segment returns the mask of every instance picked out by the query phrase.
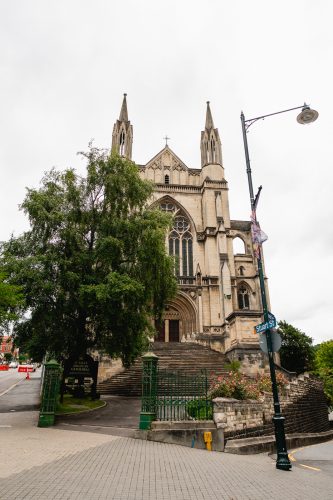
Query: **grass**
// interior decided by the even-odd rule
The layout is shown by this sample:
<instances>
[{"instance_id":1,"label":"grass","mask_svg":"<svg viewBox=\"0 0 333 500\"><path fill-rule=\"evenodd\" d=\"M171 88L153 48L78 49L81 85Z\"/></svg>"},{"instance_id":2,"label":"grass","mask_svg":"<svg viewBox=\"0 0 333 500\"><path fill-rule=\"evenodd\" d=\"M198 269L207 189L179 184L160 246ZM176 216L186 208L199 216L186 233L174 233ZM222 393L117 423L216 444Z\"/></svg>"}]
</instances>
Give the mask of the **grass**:
<instances>
[{"instance_id":1,"label":"grass","mask_svg":"<svg viewBox=\"0 0 333 500\"><path fill-rule=\"evenodd\" d=\"M56 414L59 415L67 413L79 413L86 410L93 409L104 406L106 404L100 400L92 400L88 398L75 398L69 394L65 394L64 397L63 403L58 403L56 411Z\"/></svg>"}]
</instances>

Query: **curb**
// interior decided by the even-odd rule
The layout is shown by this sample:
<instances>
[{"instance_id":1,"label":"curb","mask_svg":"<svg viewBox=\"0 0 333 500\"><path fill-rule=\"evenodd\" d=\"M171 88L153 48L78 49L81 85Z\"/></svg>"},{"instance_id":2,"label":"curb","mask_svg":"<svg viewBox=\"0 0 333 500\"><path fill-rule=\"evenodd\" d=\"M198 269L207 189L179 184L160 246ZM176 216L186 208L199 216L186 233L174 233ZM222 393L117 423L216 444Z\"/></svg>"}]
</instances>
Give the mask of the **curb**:
<instances>
[{"instance_id":1,"label":"curb","mask_svg":"<svg viewBox=\"0 0 333 500\"><path fill-rule=\"evenodd\" d=\"M272 436L264 436L252 438L247 438L236 440L228 440L224 448L225 453L248 455L266 452L273 453L275 450L275 436L271 435ZM299 433L286 435L286 440L287 448L291 449L303 446L324 442L333 439L333 430L329 430L321 433Z\"/></svg>"}]
</instances>

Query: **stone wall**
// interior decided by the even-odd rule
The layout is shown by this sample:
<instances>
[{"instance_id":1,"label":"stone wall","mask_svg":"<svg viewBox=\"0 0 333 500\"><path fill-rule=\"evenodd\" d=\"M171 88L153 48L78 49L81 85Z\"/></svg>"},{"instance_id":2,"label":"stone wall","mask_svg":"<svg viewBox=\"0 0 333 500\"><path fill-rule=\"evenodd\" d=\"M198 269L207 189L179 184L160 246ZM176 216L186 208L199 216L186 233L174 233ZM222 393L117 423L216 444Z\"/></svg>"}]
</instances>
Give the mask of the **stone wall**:
<instances>
[{"instance_id":1,"label":"stone wall","mask_svg":"<svg viewBox=\"0 0 333 500\"><path fill-rule=\"evenodd\" d=\"M100 361L99 360L98 379L98 383L103 382L103 381L108 379L113 376L124 371L124 368L121 359L111 359L110 357L102 355Z\"/></svg>"},{"instance_id":2,"label":"stone wall","mask_svg":"<svg viewBox=\"0 0 333 500\"><path fill-rule=\"evenodd\" d=\"M285 418L285 433L304 433L323 432L329 430L328 409L321 381L316 377L304 374L297 377L289 376L289 383L285 388L280 398L282 413ZM240 438L261 435L269 435L274 433L272 418L274 413L272 393L264 393L260 400L239 400L228 398L215 398L214 403L214 421L218 428L224 428L225 438Z\"/></svg>"},{"instance_id":3,"label":"stone wall","mask_svg":"<svg viewBox=\"0 0 333 500\"><path fill-rule=\"evenodd\" d=\"M234 434L248 434L247 430L256 430L263 427L263 412L264 406L263 402L255 400L239 400L231 398L215 398L213 402L214 404L214 412L213 419L218 429L223 428L225 435Z\"/></svg>"}]
</instances>

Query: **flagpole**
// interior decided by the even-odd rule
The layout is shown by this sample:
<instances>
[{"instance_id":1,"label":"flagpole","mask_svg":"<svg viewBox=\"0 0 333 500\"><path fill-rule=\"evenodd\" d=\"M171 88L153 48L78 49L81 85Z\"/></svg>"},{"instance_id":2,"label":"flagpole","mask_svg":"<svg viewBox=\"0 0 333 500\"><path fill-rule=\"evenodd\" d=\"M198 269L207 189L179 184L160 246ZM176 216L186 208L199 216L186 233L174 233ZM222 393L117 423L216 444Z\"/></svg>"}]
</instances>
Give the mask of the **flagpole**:
<instances>
[{"instance_id":1,"label":"flagpole","mask_svg":"<svg viewBox=\"0 0 333 500\"><path fill-rule=\"evenodd\" d=\"M269 328L266 332L266 339L272 388L274 407L274 414L273 419L275 432L276 448L277 453L276 468L283 470L291 470L291 464L288 455L285 436L284 423L284 418L281 413L276 377L272 343L271 331ZM244 112L241 112L241 118L243 137L246 165L246 169L250 196L252 225L251 226L253 232L254 225L258 226L256 214L256 210L260 194L262 187L260 187L255 198L254 196L252 178L248 146L246 123L252 124L257 119L251 120L245 120ZM269 321L269 314L267 301L264 274L263 271L261 242L260 235L257 238L255 254L257 259L258 271L264 320L265 323Z\"/></svg>"}]
</instances>

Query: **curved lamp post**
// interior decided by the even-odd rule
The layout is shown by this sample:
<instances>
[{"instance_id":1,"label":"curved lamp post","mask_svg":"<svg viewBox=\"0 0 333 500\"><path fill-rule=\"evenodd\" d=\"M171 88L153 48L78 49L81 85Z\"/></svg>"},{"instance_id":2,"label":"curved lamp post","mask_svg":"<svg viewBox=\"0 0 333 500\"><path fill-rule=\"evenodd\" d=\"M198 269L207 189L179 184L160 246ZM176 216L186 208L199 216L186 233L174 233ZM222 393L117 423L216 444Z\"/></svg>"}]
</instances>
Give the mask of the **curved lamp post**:
<instances>
[{"instance_id":1,"label":"curved lamp post","mask_svg":"<svg viewBox=\"0 0 333 500\"><path fill-rule=\"evenodd\" d=\"M277 454L276 467L283 470L291 470L291 464L289 460L287 451L284 427L284 418L281 413L279 398L276 380L275 367L273 353L271 331L267 329L266 334L267 345L274 405L274 413L273 420L274 424ZM283 113L300 109L302 110L297 117L298 124L310 124L318 118L318 112L311 109L308 105L304 103L305 105L277 112L259 116L251 119L246 119L242 111L241 118L246 164L246 169L248 180L252 215L254 216L254 221L256 224L256 209L261 189L261 185L255 198L254 196L249 155L247 137L247 131L252 124L261 119ZM269 321L269 312L268 310L262 261L261 247L259 246L257 253L257 261L264 320L265 323Z\"/></svg>"}]
</instances>

